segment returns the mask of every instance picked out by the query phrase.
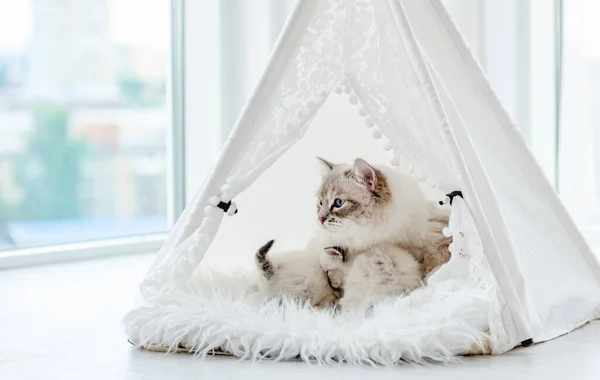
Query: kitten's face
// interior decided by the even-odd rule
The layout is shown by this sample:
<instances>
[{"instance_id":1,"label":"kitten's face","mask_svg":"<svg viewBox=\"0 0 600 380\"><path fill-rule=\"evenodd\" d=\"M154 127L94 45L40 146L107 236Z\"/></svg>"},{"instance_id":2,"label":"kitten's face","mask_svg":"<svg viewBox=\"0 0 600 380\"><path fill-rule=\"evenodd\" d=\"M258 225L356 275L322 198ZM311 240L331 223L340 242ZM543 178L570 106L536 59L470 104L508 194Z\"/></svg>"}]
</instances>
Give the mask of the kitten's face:
<instances>
[{"instance_id":1,"label":"kitten's face","mask_svg":"<svg viewBox=\"0 0 600 380\"><path fill-rule=\"evenodd\" d=\"M343 235L357 233L360 228L367 225L376 225L379 218L382 214L383 210L391 201L391 193L385 176L362 159L356 159L354 166L346 165L334 165L322 159L319 159L323 165L324 170L323 181L319 190L317 202L317 220L324 229L332 233Z\"/></svg>"}]
</instances>

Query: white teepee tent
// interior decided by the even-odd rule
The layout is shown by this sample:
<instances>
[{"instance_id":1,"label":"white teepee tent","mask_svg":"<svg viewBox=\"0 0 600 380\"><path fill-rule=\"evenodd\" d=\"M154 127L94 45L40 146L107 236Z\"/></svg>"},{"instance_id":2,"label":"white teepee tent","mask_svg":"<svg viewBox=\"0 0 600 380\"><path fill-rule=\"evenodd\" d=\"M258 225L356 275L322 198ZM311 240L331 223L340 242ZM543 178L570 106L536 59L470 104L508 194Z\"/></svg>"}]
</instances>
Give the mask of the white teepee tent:
<instances>
[{"instance_id":1,"label":"white teepee tent","mask_svg":"<svg viewBox=\"0 0 600 380\"><path fill-rule=\"evenodd\" d=\"M141 304L124 319L128 336L137 344L166 346L173 349L180 345L203 356L215 348L253 359L263 356L390 364L400 360L446 359L472 350L502 353L520 344L550 340L600 316L600 266L507 115L439 0L301 0L282 33L264 74L237 123L212 174L180 218L141 286ZM271 237L296 247L306 239L313 216L313 192L319 180L314 157L318 154L334 161L349 161L358 156L377 162L385 159L443 195L460 189L465 198L454 198L449 229L454 237L451 261L432 277L427 287L374 308L372 316L362 321L343 321L301 305L265 303L251 285L252 277L234 266L251 269L254 251ZM239 212L223 221L223 208L233 215L235 197Z\"/></svg>"}]
</instances>

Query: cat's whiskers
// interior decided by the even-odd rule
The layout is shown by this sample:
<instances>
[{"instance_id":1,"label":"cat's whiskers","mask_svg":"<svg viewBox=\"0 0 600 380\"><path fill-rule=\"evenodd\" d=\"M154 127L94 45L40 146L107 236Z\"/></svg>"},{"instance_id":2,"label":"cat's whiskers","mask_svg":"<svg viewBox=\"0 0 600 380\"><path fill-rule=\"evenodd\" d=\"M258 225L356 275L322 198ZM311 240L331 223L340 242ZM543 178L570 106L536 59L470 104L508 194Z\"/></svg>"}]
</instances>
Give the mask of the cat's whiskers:
<instances>
[{"instance_id":1,"label":"cat's whiskers","mask_svg":"<svg viewBox=\"0 0 600 380\"><path fill-rule=\"evenodd\" d=\"M328 220L327 222L326 220L325 227L327 229L334 229L338 230L343 229L347 229L347 227L341 221L333 220Z\"/></svg>"}]
</instances>

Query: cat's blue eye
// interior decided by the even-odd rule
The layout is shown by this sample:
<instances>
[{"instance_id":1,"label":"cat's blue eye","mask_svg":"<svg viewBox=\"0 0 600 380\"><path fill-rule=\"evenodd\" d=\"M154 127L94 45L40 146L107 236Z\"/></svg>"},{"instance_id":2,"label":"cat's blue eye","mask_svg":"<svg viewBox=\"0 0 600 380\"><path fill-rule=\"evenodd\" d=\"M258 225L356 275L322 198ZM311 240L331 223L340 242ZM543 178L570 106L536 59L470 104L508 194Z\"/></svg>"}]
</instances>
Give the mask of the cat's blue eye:
<instances>
[{"instance_id":1,"label":"cat's blue eye","mask_svg":"<svg viewBox=\"0 0 600 380\"><path fill-rule=\"evenodd\" d=\"M333 206L337 208L338 208L342 207L345 202L343 199L337 198L336 198L333 203Z\"/></svg>"}]
</instances>

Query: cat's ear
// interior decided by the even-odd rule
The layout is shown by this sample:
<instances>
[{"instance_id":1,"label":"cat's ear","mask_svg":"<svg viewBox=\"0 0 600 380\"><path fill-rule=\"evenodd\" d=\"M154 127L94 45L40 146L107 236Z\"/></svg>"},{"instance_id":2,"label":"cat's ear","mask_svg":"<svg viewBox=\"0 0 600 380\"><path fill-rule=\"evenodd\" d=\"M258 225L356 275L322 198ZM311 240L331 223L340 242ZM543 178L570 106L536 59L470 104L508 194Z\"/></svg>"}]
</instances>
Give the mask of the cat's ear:
<instances>
[{"instance_id":1,"label":"cat's ear","mask_svg":"<svg viewBox=\"0 0 600 380\"><path fill-rule=\"evenodd\" d=\"M376 190L377 184L377 176L374 169L364 160L360 158L357 158L354 163L353 172L357 180L366 186L372 191Z\"/></svg>"},{"instance_id":2,"label":"cat's ear","mask_svg":"<svg viewBox=\"0 0 600 380\"><path fill-rule=\"evenodd\" d=\"M322 158L317 156L318 161L321 163L322 170L323 174L329 174L333 169L335 165L335 164L332 163Z\"/></svg>"},{"instance_id":3,"label":"cat's ear","mask_svg":"<svg viewBox=\"0 0 600 380\"><path fill-rule=\"evenodd\" d=\"M329 248L325 248L325 250L326 254L333 258L335 258L341 261L345 261L345 259L346 253L344 249L340 247L327 247Z\"/></svg>"}]
</instances>

